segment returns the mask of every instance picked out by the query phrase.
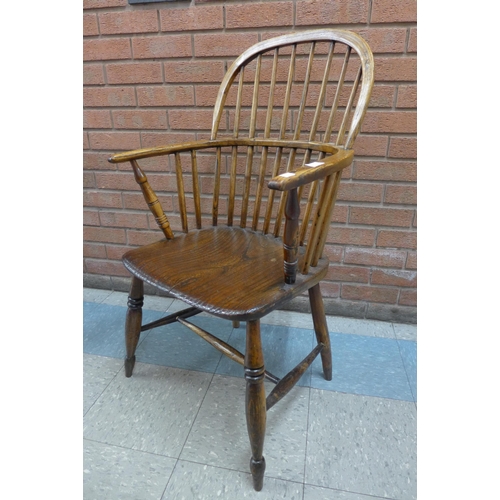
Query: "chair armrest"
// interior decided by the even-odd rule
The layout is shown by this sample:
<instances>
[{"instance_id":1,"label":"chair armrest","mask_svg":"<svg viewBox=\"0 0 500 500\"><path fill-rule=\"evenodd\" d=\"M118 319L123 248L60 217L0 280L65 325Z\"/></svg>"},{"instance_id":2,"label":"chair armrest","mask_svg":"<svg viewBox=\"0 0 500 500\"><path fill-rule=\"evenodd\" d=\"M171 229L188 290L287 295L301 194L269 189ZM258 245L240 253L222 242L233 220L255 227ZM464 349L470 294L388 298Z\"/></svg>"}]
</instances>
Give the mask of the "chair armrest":
<instances>
[{"instance_id":1,"label":"chair armrest","mask_svg":"<svg viewBox=\"0 0 500 500\"><path fill-rule=\"evenodd\" d=\"M354 150L347 150L339 149L336 153L323 159L318 162L313 162L305 165L311 165L298 168L294 171L281 174L271 179L268 184L268 188L280 191L288 191L299 187L332 174L345 168L351 164L353 159L354 154Z\"/></svg>"},{"instance_id":2,"label":"chair armrest","mask_svg":"<svg viewBox=\"0 0 500 500\"><path fill-rule=\"evenodd\" d=\"M194 141L165 146L153 147L127 151L115 154L107 160L111 163L118 163L152 157L200 149L217 146L220 141L200 140L198 141Z\"/></svg>"}]
</instances>

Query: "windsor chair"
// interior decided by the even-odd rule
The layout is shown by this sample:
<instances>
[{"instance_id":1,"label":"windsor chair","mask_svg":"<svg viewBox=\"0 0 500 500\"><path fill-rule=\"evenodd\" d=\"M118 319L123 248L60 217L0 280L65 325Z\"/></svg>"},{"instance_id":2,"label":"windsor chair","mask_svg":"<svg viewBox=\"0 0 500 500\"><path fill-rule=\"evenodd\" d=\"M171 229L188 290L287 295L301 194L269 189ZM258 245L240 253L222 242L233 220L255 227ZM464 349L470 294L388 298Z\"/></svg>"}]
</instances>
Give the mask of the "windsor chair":
<instances>
[{"instance_id":1,"label":"windsor chair","mask_svg":"<svg viewBox=\"0 0 500 500\"><path fill-rule=\"evenodd\" d=\"M147 203L165 237L160 241L127 251L122 261L132 275L125 329L126 352L125 369L127 378L132 375L140 333L156 326L179 322L244 367L246 383L246 417L251 449L250 467L255 490L262 490L265 465L263 450L267 411L287 394L320 353L325 379L332 380L332 356L320 285L327 272L329 261L322 255L343 170L353 162L353 144L362 124L373 86L373 56L367 43L352 31L321 29L289 34L260 42L247 50L233 62L222 81L215 103L210 139L119 153L109 159L111 163L129 162ZM309 297L317 344L301 363L280 379L265 369L259 319L306 291ZM246 321L246 349L244 354L186 319L203 311L230 320L237 326ZM147 325L142 325L144 281L183 301L190 307ZM168 193L175 203L167 216L138 161L153 157L163 157L166 170L176 179L176 193ZM264 387L265 377L277 385L266 398Z\"/></svg>"}]
</instances>

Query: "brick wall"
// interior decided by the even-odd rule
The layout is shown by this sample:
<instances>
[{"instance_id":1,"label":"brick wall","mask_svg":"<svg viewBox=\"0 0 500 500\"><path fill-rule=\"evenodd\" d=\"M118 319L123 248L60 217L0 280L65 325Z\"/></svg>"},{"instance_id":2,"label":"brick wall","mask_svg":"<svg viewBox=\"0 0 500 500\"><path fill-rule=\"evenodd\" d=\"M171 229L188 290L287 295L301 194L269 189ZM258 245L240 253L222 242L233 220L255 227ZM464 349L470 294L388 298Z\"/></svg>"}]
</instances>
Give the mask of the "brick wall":
<instances>
[{"instance_id":1,"label":"brick wall","mask_svg":"<svg viewBox=\"0 0 500 500\"><path fill-rule=\"evenodd\" d=\"M344 177L329 235L326 251L332 263L326 280L322 286L327 312L341 315L416 323L416 49L417 43L416 0L314 0L226 1L200 0L129 5L127 0L84 0L84 135L84 285L128 291L128 273L119 260L124 251L138 245L157 240L162 236L146 208L127 164L110 165L107 160L111 152L205 138L211 126L211 110L220 81L232 60L250 45L270 35L321 27L335 27L353 30L368 40L375 57L375 85L370 109L355 147L356 160ZM149 177L152 185L169 183L161 173L153 171ZM305 308L305 300L297 300L293 307Z\"/></svg>"}]
</instances>

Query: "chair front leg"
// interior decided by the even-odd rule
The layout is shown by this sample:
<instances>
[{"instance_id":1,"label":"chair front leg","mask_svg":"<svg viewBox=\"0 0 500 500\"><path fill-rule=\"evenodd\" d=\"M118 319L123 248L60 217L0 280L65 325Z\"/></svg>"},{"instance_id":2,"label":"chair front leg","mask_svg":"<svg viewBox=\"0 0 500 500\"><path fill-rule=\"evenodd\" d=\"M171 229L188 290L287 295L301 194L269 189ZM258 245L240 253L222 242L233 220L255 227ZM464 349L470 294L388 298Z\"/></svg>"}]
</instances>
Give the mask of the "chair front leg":
<instances>
[{"instance_id":1,"label":"chair front leg","mask_svg":"<svg viewBox=\"0 0 500 500\"><path fill-rule=\"evenodd\" d=\"M250 461L250 468L253 478L254 489L259 492L263 486L263 480L265 469L265 460L263 456L263 450L266 422L266 398L264 384L264 359L262 349L260 331L260 321L256 320L247 322L246 333L245 371L246 387L246 412L247 426L252 453Z\"/></svg>"},{"instance_id":2,"label":"chair front leg","mask_svg":"<svg viewBox=\"0 0 500 500\"><path fill-rule=\"evenodd\" d=\"M308 290L315 332L318 343L323 343L324 347L321 351L322 366L323 366L325 380L332 381L332 357L330 339L324 308L319 283Z\"/></svg>"},{"instance_id":3,"label":"chair front leg","mask_svg":"<svg viewBox=\"0 0 500 500\"><path fill-rule=\"evenodd\" d=\"M143 281L133 275L132 279L131 288L128 299L128 308L126 317L125 332L126 355L125 364L125 373L126 377L131 377L135 362L135 351L139 340L142 322L142 308L144 300L143 293Z\"/></svg>"}]
</instances>

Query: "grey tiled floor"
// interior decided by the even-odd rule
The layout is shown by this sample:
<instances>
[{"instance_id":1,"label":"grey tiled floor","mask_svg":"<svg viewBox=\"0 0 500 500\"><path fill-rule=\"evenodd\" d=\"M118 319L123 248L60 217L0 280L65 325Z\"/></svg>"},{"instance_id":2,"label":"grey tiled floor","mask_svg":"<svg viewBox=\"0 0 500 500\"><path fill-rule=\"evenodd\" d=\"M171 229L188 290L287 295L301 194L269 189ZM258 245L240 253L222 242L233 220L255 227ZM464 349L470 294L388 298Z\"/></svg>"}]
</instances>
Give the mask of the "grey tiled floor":
<instances>
[{"instance_id":1,"label":"grey tiled floor","mask_svg":"<svg viewBox=\"0 0 500 500\"><path fill-rule=\"evenodd\" d=\"M154 329L141 335L133 377L126 379L123 370L123 331L127 294L102 290L84 289L84 464L83 479L85 500L153 499L157 500L222 499L370 500L384 498L403 500L416 498L416 326L328 317L334 364L334 380L328 383L322 378L319 360L313 364L297 386L268 413L264 453L267 465L263 491L257 493L253 489L248 467L250 453L244 413L245 384L241 367L229 361L179 324ZM267 368L281 377L311 350L315 340L310 316L291 312L275 312L263 320L262 331ZM243 351L244 326L234 330L230 322L200 315L191 319ZM146 296L144 319L150 321L184 306L176 300Z\"/></svg>"}]
</instances>

